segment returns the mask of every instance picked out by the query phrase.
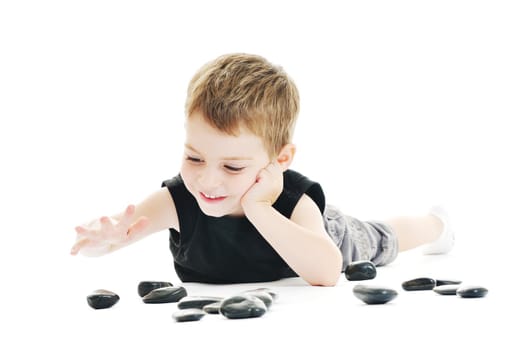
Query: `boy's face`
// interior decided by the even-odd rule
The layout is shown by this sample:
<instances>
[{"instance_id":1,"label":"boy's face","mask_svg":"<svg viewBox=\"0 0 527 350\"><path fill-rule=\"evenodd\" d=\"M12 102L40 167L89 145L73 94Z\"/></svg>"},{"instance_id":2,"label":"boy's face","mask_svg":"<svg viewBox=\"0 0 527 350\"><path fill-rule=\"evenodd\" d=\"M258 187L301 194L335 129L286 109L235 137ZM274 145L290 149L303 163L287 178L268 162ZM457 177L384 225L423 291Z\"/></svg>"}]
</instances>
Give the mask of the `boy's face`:
<instances>
[{"instance_id":1,"label":"boy's face","mask_svg":"<svg viewBox=\"0 0 527 350\"><path fill-rule=\"evenodd\" d=\"M190 114L186 124L186 139L183 162L181 169L181 175L187 189L196 199L202 211L209 216L219 217L227 215L243 215L243 210L241 206L241 198L255 182L258 172L267 166L271 160L265 148L261 138L242 128L238 136L229 135L218 130L206 122L200 111Z\"/></svg>"}]
</instances>

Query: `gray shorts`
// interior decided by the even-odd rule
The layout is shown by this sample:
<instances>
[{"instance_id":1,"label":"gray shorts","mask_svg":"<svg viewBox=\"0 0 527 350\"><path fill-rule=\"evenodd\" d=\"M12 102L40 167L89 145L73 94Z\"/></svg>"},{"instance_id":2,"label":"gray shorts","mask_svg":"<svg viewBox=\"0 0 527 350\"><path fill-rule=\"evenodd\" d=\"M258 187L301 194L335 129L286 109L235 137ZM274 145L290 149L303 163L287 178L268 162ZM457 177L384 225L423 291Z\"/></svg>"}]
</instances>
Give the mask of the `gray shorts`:
<instances>
[{"instance_id":1,"label":"gray shorts","mask_svg":"<svg viewBox=\"0 0 527 350\"><path fill-rule=\"evenodd\" d=\"M355 218L345 215L339 210L333 206L327 205L323 216L326 230L341 251L343 256L343 261L342 272L352 261L367 260L372 262L377 266L385 265L393 261L396 257L398 253L398 244L396 236L392 229L382 222L376 221L361 221Z\"/></svg>"}]
</instances>

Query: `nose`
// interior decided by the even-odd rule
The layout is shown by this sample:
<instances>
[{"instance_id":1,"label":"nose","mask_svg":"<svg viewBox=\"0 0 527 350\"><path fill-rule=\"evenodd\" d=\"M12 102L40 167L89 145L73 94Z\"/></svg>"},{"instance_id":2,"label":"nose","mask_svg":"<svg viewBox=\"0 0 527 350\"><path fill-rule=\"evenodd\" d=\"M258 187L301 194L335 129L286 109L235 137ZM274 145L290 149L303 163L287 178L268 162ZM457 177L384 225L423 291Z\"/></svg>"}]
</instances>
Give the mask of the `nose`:
<instances>
[{"instance_id":1,"label":"nose","mask_svg":"<svg viewBox=\"0 0 527 350\"><path fill-rule=\"evenodd\" d=\"M203 166L202 170L198 176L198 180L203 189L209 191L214 189L220 186L221 182L221 173L212 167L210 166Z\"/></svg>"}]
</instances>

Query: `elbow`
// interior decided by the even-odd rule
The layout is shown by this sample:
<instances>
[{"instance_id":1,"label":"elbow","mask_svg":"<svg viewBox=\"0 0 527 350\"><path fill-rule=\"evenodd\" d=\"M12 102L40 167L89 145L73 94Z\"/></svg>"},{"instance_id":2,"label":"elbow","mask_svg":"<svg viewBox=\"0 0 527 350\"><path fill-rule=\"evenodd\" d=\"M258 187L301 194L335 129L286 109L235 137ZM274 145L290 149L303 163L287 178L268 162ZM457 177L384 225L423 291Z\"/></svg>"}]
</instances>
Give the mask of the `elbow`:
<instances>
[{"instance_id":1,"label":"elbow","mask_svg":"<svg viewBox=\"0 0 527 350\"><path fill-rule=\"evenodd\" d=\"M323 278L315 280L310 280L306 281L312 286L327 287L335 287L338 282L340 276L340 272L339 274L332 278L329 278L330 276Z\"/></svg>"},{"instance_id":2,"label":"elbow","mask_svg":"<svg viewBox=\"0 0 527 350\"><path fill-rule=\"evenodd\" d=\"M330 280L323 282L308 282L311 286L324 287L332 287L336 286L338 279L334 281L328 281Z\"/></svg>"},{"instance_id":3,"label":"elbow","mask_svg":"<svg viewBox=\"0 0 527 350\"><path fill-rule=\"evenodd\" d=\"M338 282L340 278L342 270L342 255L340 253L335 256L335 261L330 264L331 266L323 273L322 273L320 277L316 279L308 280L307 281L311 286L334 287Z\"/></svg>"}]
</instances>

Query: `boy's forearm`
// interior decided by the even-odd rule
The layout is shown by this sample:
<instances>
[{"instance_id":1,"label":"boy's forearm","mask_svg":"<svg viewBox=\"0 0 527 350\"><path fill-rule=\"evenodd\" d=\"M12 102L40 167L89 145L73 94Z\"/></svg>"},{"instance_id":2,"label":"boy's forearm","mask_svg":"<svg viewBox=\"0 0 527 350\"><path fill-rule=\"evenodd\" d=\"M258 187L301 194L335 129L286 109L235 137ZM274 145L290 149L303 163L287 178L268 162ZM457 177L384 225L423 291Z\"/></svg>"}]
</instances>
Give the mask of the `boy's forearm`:
<instances>
[{"instance_id":1,"label":"boy's forearm","mask_svg":"<svg viewBox=\"0 0 527 350\"><path fill-rule=\"evenodd\" d=\"M297 224L284 216L271 206L264 204L255 204L250 208L246 208L245 214L260 233L297 274L312 285L332 286L336 284L341 272L342 257L338 248L328 239Z\"/></svg>"}]
</instances>

